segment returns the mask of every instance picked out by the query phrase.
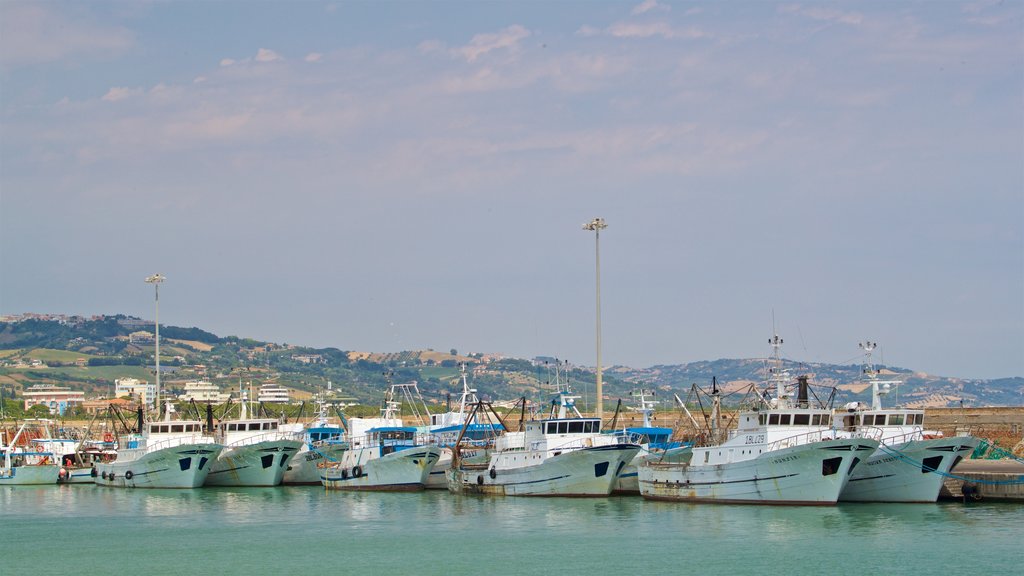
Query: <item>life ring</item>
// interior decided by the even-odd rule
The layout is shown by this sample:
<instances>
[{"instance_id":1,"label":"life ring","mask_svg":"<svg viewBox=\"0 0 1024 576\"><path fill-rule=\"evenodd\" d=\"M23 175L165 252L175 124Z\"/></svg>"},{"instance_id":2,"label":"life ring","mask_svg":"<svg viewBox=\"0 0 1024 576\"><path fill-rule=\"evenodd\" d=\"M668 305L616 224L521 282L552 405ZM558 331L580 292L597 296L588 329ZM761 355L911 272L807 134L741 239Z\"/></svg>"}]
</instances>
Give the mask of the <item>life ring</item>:
<instances>
[{"instance_id":1,"label":"life ring","mask_svg":"<svg viewBox=\"0 0 1024 576\"><path fill-rule=\"evenodd\" d=\"M491 479L495 479L497 474L496 473L496 469L492 467L489 471L489 475Z\"/></svg>"},{"instance_id":2,"label":"life ring","mask_svg":"<svg viewBox=\"0 0 1024 576\"><path fill-rule=\"evenodd\" d=\"M46 448L44 444L38 444L36 447L36 451L42 453L47 452Z\"/></svg>"},{"instance_id":3,"label":"life ring","mask_svg":"<svg viewBox=\"0 0 1024 576\"><path fill-rule=\"evenodd\" d=\"M362 476L362 467L357 465L352 468L352 475L355 479Z\"/></svg>"},{"instance_id":4,"label":"life ring","mask_svg":"<svg viewBox=\"0 0 1024 576\"><path fill-rule=\"evenodd\" d=\"M129 470L128 472L127 470L124 476L126 480L130 480L132 479L134 475L132 471Z\"/></svg>"},{"instance_id":5,"label":"life ring","mask_svg":"<svg viewBox=\"0 0 1024 576\"><path fill-rule=\"evenodd\" d=\"M58 475L58 479L59 481L63 481L68 479L68 473L66 469L62 467L59 471Z\"/></svg>"},{"instance_id":6,"label":"life ring","mask_svg":"<svg viewBox=\"0 0 1024 576\"><path fill-rule=\"evenodd\" d=\"M106 471L102 472L101 476L103 480L107 480L107 478L108 476Z\"/></svg>"},{"instance_id":7,"label":"life ring","mask_svg":"<svg viewBox=\"0 0 1024 576\"><path fill-rule=\"evenodd\" d=\"M105 433L103 437L103 441L108 443L113 442L114 439L112 434L110 433Z\"/></svg>"},{"instance_id":8,"label":"life ring","mask_svg":"<svg viewBox=\"0 0 1024 576\"><path fill-rule=\"evenodd\" d=\"M115 474L116 473L110 472L108 476L108 480L113 481L115 478Z\"/></svg>"}]
</instances>

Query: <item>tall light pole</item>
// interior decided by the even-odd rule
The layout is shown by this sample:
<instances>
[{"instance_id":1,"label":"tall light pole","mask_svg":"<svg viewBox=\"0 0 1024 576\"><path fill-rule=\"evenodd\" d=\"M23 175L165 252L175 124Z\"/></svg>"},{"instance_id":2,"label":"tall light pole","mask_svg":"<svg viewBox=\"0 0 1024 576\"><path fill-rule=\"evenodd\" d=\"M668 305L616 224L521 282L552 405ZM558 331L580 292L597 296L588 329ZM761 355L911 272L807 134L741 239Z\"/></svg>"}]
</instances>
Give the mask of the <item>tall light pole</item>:
<instances>
[{"instance_id":1,"label":"tall light pole","mask_svg":"<svg viewBox=\"0 0 1024 576\"><path fill-rule=\"evenodd\" d=\"M166 278L162 275L158 273L150 276L145 279L146 283L153 284L155 289L155 355L156 381L155 404L157 419L160 417L160 354L159 347L160 343L159 332L159 286Z\"/></svg>"},{"instance_id":2,"label":"tall light pole","mask_svg":"<svg viewBox=\"0 0 1024 576\"><path fill-rule=\"evenodd\" d=\"M596 373L597 417L603 420L603 387L601 357L601 303L600 280L600 260L599 241L600 231L608 226L602 218L595 218L590 222L583 225L583 230L595 231L596 277Z\"/></svg>"}]
</instances>

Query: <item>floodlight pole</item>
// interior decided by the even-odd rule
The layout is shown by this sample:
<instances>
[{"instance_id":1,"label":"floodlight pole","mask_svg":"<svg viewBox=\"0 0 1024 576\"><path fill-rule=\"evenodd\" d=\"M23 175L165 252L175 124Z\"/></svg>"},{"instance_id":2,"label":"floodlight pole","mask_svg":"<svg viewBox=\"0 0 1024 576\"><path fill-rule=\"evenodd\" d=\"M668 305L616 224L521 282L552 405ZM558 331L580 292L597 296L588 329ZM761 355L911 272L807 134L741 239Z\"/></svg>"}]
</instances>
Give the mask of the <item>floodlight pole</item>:
<instances>
[{"instance_id":1,"label":"floodlight pole","mask_svg":"<svg viewBox=\"0 0 1024 576\"><path fill-rule=\"evenodd\" d=\"M158 421L160 418L160 413L161 409L160 400L160 358L159 317L159 285L167 278L158 273L146 278L144 282L153 284L155 289L155 358L156 378L155 407Z\"/></svg>"},{"instance_id":2,"label":"floodlight pole","mask_svg":"<svg viewBox=\"0 0 1024 576\"><path fill-rule=\"evenodd\" d=\"M599 239L600 231L608 226L602 218L595 218L590 222L583 225L583 230L595 231L596 291L596 389L597 401L596 414L598 419L603 419L603 386L601 356L601 303L600 280L600 262Z\"/></svg>"}]
</instances>

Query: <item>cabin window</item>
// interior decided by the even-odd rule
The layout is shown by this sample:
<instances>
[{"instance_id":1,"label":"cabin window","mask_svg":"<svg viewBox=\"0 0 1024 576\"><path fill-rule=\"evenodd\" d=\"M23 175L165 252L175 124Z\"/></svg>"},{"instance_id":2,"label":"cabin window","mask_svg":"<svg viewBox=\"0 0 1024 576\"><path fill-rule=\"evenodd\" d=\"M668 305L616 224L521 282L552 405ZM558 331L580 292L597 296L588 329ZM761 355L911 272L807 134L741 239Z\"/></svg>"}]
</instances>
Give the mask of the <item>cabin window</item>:
<instances>
[{"instance_id":1,"label":"cabin window","mask_svg":"<svg viewBox=\"0 0 1024 576\"><path fill-rule=\"evenodd\" d=\"M778 425L779 423L779 415L777 414L770 414L769 417L769 425Z\"/></svg>"},{"instance_id":2,"label":"cabin window","mask_svg":"<svg viewBox=\"0 0 1024 576\"><path fill-rule=\"evenodd\" d=\"M760 426L761 425L765 425L767 420L767 415L765 414L759 414L758 418Z\"/></svg>"},{"instance_id":3,"label":"cabin window","mask_svg":"<svg viewBox=\"0 0 1024 576\"><path fill-rule=\"evenodd\" d=\"M548 423L547 424L547 428L546 433L549 434L553 434L557 433L557 423L555 422L550 422Z\"/></svg>"},{"instance_id":4,"label":"cabin window","mask_svg":"<svg viewBox=\"0 0 1024 576\"><path fill-rule=\"evenodd\" d=\"M812 425L815 426L819 426L821 423L821 415L812 415Z\"/></svg>"},{"instance_id":5,"label":"cabin window","mask_svg":"<svg viewBox=\"0 0 1024 576\"><path fill-rule=\"evenodd\" d=\"M590 421L583 422L584 426L584 433L588 433L588 434L593 432L592 428L593 428L592 424L594 424Z\"/></svg>"},{"instance_id":6,"label":"cabin window","mask_svg":"<svg viewBox=\"0 0 1024 576\"><path fill-rule=\"evenodd\" d=\"M247 428L251 431L257 431L261 429L261 425L257 422L258 423L249 423Z\"/></svg>"},{"instance_id":7,"label":"cabin window","mask_svg":"<svg viewBox=\"0 0 1024 576\"><path fill-rule=\"evenodd\" d=\"M791 416L793 415L787 414L784 414L780 415L780 425L790 425L791 423Z\"/></svg>"},{"instance_id":8,"label":"cabin window","mask_svg":"<svg viewBox=\"0 0 1024 576\"><path fill-rule=\"evenodd\" d=\"M171 432L177 433L181 433L184 432L184 426L182 425L172 425L171 428Z\"/></svg>"},{"instance_id":9,"label":"cabin window","mask_svg":"<svg viewBox=\"0 0 1024 576\"><path fill-rule=\"evenodd\" d=\"M923 423L923 414L919 414L915 415L915 424L920 425L924 424Z\"/></svg>"},{"instance_id":10,"label":"cabin window","mask_svg":"<svg viewBox=\"0 0 1024 576\"><path fill-rule=\"evenodd\" d=\"M821 420L821 425L826 426L830 426L831 424L831 415L822 415Z\"/></svg>"},{"instance_id":11,"label":"cabin window","mask_svg":"<svg viewBox=\"0 0 1024 576\"><path fill-rule=\"evenodd\" d=\"M576 421L568 423L569 425L568 429L568 433L573 433L578 434L583 433L584 422L580 421Z\"/></svg>"},{"instance_id":12,"label":"cabin window","mask_svg":"<svg viewBox=\"0 0 1024 576\"><path fill-rule=\"evenodd\" d=\"M558 425L558 433L561 434L566 434L568 431L568 422L559 422Z\"/></svg>"},{"instance_id":13,"label":"cabin window","mask_svg":"<svg viewBox=\"0 0 1024 576\"><path fill-rule=\"evenodd\" d=\"M797 414L793 416L793 425L808 425L810 420L810 415L806 414Z\"/></svg>"},{"instance_id":14,"label":"cabin window","mask_svg":"<svg viewBox=\"0 0 1024 576\"><path fill-rule=\"evenodd\" d=\"M889 424L894 426L899 425L904 425L904 414L893 414L889 416Z\"/></svg>"}]
</instances>

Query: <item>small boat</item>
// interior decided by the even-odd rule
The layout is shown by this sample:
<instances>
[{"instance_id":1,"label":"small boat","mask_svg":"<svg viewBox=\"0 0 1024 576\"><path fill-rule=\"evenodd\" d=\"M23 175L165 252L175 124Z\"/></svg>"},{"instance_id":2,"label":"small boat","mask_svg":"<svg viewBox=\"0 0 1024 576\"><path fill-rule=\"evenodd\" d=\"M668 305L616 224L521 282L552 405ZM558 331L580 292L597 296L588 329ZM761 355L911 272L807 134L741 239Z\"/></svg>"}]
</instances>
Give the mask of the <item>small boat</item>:
<instances>
[{"instance_id":1,"label":"small boat","mask_svg":"<svg viewBox=\"0 0 1024 576\"><path fill-rule=\"evenodd\" d=\"M389 389L380 418L351 418L346 421L348 448L337 461L326 461L319 464L321 483L329 490L370 491L418 491L424 489L429 474L440 457L441 449L426 436L418 434L415 427L406 426L398 415L401 404L395 397L395 385Z\"/></svg>"},{"instance_id":2,"label":"small boat","mask_svg":"<svg viewBox=\"0 0 1024 576\"><path fill-rule=\"evenodd\" d=\"M875 434L880 430L881 445L871 456L858 466L840 496L840 501L883 502L936 502L944 480L955 465L971 454L980 443L980 439L971 435L946 437L939 431L924 430L924 411L909 409L882 409L881 397L903 383L898 380L881 380L879 371L871 364L871 352L877 344L868 342L860 345L868 354L863 372L871 387L872 400L870 408L857 402L849 403L834 416L838 422L841 418L843 429L856 435Z\"/></svg>"},{"instance_id":3,"label":"small boat","mask_svg":"<svg viewBox=\"0 0 1024 576\"><path fill-rule=\"evenodd\" d=\"M57 484L60 467L55 454L41 449L35 441L40 437L49 436L48 432L38 430L37 423L30 421L21 424L15 431L4 428L0 432L0 448L3 452L3 462L0 471L0 486L27 485Z\"/></svg>"},{"instance_id":4,"label":"small boat","mask_svg":"<svg viewBox=\"0 0 1024 576\"><path fill-rule=\"evenodd\" d=\"M618 435L602 434L600 418L584 418L575 406L575 399L567 386L559 389L552 401L550 418L525 422L525 430L514 432L506 431L496 439L488 460L478 463L460 459L448 472L448 488L454 493L506 496L562 496L601 497L610 495L619 473L640 452L640 446Z\"/></svg>"},{"instance_id":5,"label":"small boat","mask_svg":"<svg viewBox=\"0 0 1024 576\"><path fill-rule=\"evenodd\" d=\"M94 484L94 476L93 472L95 463L102 460L112 460L117 456L111 436L106 443L86 440L78 431L60 429L52 420L37 419L33 421L38 423L44 434L33 441L37 450L54 454L59 465L58 484Z\"/></svg>"},{"instance_id":6,"label":"small boat","mask_svg":"<svg viewBox=\"0 0 1024 576\"><path fill-rule=\"evenodd\" d=\"M638 405L635 409L642 417L642 426L626 427L617 433L640 445L641 451L618 473L612 493L622 495L639 494L638 467L639 462L644 459L656 459L660 461L677 461L687 454L693 445L671 440L673 428L652 426L651 420L656 402L647 398L654 395L652 391L640 389L632 394Z\"/></svg>"},{"instance_id":7,"label":"small boat","mask_svg":"<svg viewBox=\"0 0 1024 576\"><path fill-rule=\"evenodd\" d=\"M303 444L298 434L279 429L279 420L272 418L248 418L247 405L243 397L240 407L240 419L220 421L217 426L217 441L225 447L213 463L205 482L204 486L231 486L272 487L282 483L288 461L296 454Z\"/></svg>"},{"instance_id":8,"label":"small boat","mask_svg":"<svg viewBox=\"0 0 1024 576\"><path fill-rule=\"evenodd\" d=\"M641 496L647 499L695 502L769 504L834 505L858 464L869 457L879 446L878 439L844 437L832 428L832 412L824 408L813 408L809 405L807 377L798 378L799 390L795 405L786 389L789 378L784 370L778 353L783 340L776 335L770 342L775 349L771 379L776 386L776 396L768 408L739 412L738 428L729 431L727 440L719 441L720 428L712 427L710 444L693 448L687 459L680 462L642 461L637 469ZM720 412L720 395L716 386L712 391L712 423L717 423Z\"/></svg>"},{"instance_id":9,"label":"small boat","mask_svg":"<svg viewBox=\"0 0 1024 576\"><path fill-rule=\"evenodd\" d=\"M214 462L224 447L205 431L201 420L171 420L173 406L168 402L165 420L155 422L144 422L143 411L138 409L139 431L123 435L117 439L118 447L117 457L113 462L97 462L95 483L100 486L131 488L195 488L203 486Z\"/></svg>"},{"instance_id":10,"label":"small boat","mask_svg":"<svg viewBox=\"0 0 1024 576\"><path fill-rule=\"evenodd\" d=\"M345 437L345 428L330 421L327 412L328 405L322 396L317 399L319 407L317 417L307 426L300 424L281 424L280 429L300 434L303 442L296 454L288 461L282 483L286 485L321 485L319 465L339 461L349 445Z\"/></svg>"},{"instance_id":11,"label":"small boat","mask_svg":"<svg viewBox=\"0 0 1024 576\"><path fill-rule=\"evenodd\" d=\"M477 390L469 387L466 375L466 366L463 362L460 366L463 389L457 411L450 409L443 413L430 415L431 421L427 431L433 438L433 442L441 448L441 455L427 479L426 488L431 489L447 490L448 486L446 476L448 469L452 466L453 446L459 441L460 433L463 442L464 458L469 456L468 452L470 444L486 445L504 430L501 424L480 422L471 413L472 406L480 404L476 394Z\"/></svg>"}]
</instances>

